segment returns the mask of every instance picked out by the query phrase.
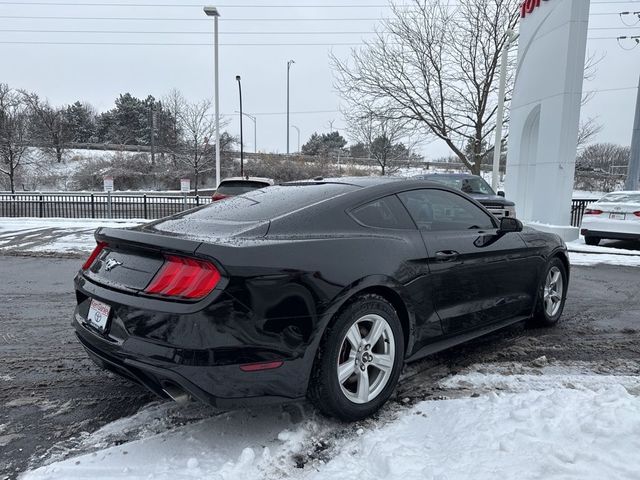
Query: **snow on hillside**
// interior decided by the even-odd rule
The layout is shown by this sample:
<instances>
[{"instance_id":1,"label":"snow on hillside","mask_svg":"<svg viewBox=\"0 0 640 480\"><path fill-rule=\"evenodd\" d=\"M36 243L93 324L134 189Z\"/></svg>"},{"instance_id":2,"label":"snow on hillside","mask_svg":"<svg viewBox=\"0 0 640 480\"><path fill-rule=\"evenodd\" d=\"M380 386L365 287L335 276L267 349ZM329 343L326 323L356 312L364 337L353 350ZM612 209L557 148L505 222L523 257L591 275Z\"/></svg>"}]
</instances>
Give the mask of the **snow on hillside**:
<instances>
[{"instance_id":1,"label":"snow on hillside","mask_svg":"<svg viewBox=\"0 0 640 480\"><path fill-rule=\"evenodd\" d=\"M631 375L598 375L596 366L578 365L551 365L538 369L511 364L479 365L442 381L442 389L453 393L460 388L460 398L424 401L410 407L387 408L377 419L353 425L341 424L322 418L309 409L298 419L280 407L220 413L192 404L182 408L170 403L153 404L132 417L116 421L84 439L84 449L92 452L53 463L22 475L21 480L178 479L244 480L280 478L326 480L352 478L371 478L395 480L517 479L639 479L640 473L640 377ZM184 425L174 419L179 408L183 411L177 417L192 418Z\"/></svg>"},{"instance_id":2,"label":"snow on hillside","mask_svg":"<svg viewBox=\"0 0 640 480\"><path fill-rule=\"evenodd\" d=\"M40 150L33 148L28 151L24 165L26 182L23 186L29 190L50 191L68 191L73 189L72 179L86 163L102 160L110 160L116 157L130 157L140 154L134 151L71 149L65 150L63 162L58 163L44 156ZM395 175L409 178L416 175L432 173L459 173L464 171L446 166L438 167L432 163L430 167L405 167L398 169ZM604 196L605 192L592 192L575 190L573 194L573 198L596 200ZM350 159L346 158L342 163L343 167L347 166L360 170L378 172L379 168L355 164L350 164ZM491 185L492 171L484 171L480 175ZM504 190L505 176L501 173L498 185L498 190ZM338 168L337 162L333 167Z\"/></svg>"}]
</instances>

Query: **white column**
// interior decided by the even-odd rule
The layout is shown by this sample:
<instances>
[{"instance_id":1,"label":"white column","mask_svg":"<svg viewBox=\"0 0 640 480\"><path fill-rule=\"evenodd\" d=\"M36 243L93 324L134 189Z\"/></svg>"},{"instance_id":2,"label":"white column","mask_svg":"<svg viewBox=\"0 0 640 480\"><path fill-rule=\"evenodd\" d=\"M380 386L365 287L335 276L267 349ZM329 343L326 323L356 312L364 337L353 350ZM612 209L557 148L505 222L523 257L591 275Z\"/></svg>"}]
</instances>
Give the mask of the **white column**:
<instances>
[{"instance_id":1,"label":"white column","mask_svg":"<svg viewBox=\"0 0 640 480\"><path fill-rule=\"evenodd\" d=\"M519 218L535 227L560 234L566 240L577 238L578 229L570 227L570 214L581 102L590 0L546 0L521 19L518 60L515 85L512 101L507 165L506 192L509 198L515 200Z\"/></svg>"}]
</instances>

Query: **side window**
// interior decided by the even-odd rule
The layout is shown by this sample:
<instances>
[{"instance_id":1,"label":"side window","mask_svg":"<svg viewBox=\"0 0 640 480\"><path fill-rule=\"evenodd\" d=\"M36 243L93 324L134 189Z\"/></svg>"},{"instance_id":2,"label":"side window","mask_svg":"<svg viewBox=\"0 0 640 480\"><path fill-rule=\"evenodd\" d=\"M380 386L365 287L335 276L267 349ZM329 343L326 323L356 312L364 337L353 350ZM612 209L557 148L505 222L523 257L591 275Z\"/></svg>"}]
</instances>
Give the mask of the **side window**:
<instances>
[{"instance_id":1,"label":"side window","mask_svg":"<svg viewBox=\"0 0 640 480\"><path fill-rule=\"evenodd\" d=\"M424 189L400 193L398 195L417 225L421 230L434 231L468 230L477 229L489 229L497 228L491 217L475 205L459 195L446 191L434 189Z\"/></svg>"},{"instance_id":2,"label":"side window","mask_svg":"<svg viewBox=\"0 0 640 480\"><path fill-rule=\"evenodd\" d=\"M388 196L368 203L351 210L350 215L360 223L366 226L379 228L402 229L416 229L406 211L395 196Z\"/></svg>"}]
</instances>

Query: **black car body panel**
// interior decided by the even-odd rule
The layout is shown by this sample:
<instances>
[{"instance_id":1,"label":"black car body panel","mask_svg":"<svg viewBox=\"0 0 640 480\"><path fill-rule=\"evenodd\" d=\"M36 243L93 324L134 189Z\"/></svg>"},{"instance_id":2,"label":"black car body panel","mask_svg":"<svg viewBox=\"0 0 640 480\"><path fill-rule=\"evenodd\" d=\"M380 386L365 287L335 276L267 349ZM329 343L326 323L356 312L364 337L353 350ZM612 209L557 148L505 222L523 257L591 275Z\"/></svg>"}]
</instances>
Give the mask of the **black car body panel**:
<instances>
[{"instance_id":1,"label":"black car body panel","mask_svg":"<svg viewBox=\"0 0 640 480\"><path fill-rule=\"evenodd\" d=\"M432 346L464 338L531 315L541 274L550 256L558 254L566 261L566 250L559 237L530 229L503 234L494 218L490 229L461 232L427 232L419 230L395 194L414 189L436 189L455 193L486 212L480 204L458 192L430 182L364 178L320 181L265 189L130 229L98 229L95 239L108 244L89 269L78 273L75 280L78 304L73 323L83 346L100 365L140 382L161 396L174 387L215 405L300 398L305 395L318 346L327 326L344 305L361 292L377 292L395 307L405 330L406 359L415 360ZM144 290L159 269L165 254L183 255L212 262L220 272L221 280L207 296L198 300L156 298ZM360 207L378 199L387 199L392 211L400 206L393 228L373 228L356 220ZM104 334L88 324L87 313L92 299L111 305L111 315ZM259 211L270 204L266 201L254 212L240 206L259 202L263 191L278 196L290 194L295 207L273 200L274 212ZM277 368L261 371L242 371L241 366L275 361L283 363ZM458 257L444 261L436 255L443 250L456 250ZM106 263L113 258L115 267L106 272Z\"/></svg>"}]
</instances>

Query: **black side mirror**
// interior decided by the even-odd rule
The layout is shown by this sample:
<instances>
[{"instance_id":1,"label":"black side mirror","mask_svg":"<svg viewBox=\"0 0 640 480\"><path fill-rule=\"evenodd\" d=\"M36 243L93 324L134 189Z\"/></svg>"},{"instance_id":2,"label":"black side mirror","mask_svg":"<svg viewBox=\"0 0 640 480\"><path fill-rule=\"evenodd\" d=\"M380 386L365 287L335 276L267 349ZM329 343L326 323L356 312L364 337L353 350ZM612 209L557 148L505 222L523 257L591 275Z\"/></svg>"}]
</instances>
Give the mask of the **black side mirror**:
<instances>
[{"instance_id":1,"label":"black side mirror","mask_svg":"<svg viewBox=\"0 0 640 480\"><path fill-rule=\"evenodd\" d=\"M504 199L505 195L505 192L503 191L499 191L498 190L497 195L503 197Z\"/></svg>"},{"instance_id":2,"label":"black side mirror","mask_svg":"<svg viewBox=\"0 0 640 480\"><path fill-rule=\"evenodd\" d=\"M517 219L513 217L503 217L500 222L500 226L499 233L520 232L523 230L523 226L522 222Z\"/></svg>"}]
</instances>

